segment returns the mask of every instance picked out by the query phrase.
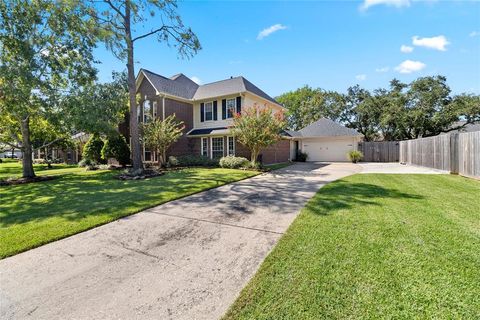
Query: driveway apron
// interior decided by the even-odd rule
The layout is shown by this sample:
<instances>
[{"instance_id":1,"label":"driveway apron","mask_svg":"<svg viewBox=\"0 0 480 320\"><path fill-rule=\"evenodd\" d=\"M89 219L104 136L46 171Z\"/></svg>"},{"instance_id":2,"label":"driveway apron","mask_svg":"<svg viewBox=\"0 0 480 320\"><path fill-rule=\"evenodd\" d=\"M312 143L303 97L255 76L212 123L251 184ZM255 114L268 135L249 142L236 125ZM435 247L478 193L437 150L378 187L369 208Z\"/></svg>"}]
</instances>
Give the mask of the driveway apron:
<instances>
[{"instance_id":1,"label":"driveway apron","mask_svg":"<svg viewBox=\"0 0 480 320\"><path fill-rule=\"evenodd\" d=\"M0 318L5 319L215 319L221 317L308 200L326 183L360 171L358 166L345 163L324 164L301 163L164 204L76 235L43 246L0 261Z\"/></svg>"}]
</instances>

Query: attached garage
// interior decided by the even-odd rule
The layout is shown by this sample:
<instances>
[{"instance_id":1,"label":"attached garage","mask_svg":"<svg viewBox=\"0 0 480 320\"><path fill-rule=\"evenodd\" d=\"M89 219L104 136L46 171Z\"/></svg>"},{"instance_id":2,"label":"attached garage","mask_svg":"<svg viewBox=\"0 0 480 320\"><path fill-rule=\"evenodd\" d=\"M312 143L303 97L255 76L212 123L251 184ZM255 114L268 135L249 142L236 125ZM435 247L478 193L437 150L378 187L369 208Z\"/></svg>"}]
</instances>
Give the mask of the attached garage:
<instances>
[{"instance_id":1,"label":"attached garage","mask_svg":"<svg viewBox=\"0 0 480 320\"><path fill-rule=\"evenodd\" d=\"M315 138L311 139L307 138L302 140L302 146L303 152L307 153L308 156L307 161L323 161L327 162L348 161L347 154L350 151L356 149L356 140L350 137L341 137L339 138Z\"/></svg>"},{"instance_id":2,"label":"attached garage","mask_svg":"<svg viewBox=\"0 0 480 320\"><path fill-rule=\"evenodd\" d=\"M292 149L297 149L307 154L307 161L332 162L340 162L349 161L347 155L349 151L356 150L359 142L362 136L356 130L348 128L327 118L323 118L296 132L289 132L292 142ZM294 154L298 150L292 150Z\"/></svg>"}]
</instances>

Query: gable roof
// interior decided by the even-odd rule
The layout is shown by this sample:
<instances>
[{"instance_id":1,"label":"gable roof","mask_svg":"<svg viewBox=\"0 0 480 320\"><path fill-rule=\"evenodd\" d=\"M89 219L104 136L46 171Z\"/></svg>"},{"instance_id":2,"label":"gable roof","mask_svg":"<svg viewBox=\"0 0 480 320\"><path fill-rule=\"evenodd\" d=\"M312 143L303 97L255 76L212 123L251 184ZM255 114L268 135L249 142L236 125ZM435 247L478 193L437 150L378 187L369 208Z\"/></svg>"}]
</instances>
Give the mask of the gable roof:
<instances>
[{"instance_id":1,"label":"gable roof","mask_svg":"<svg viewBox=\"0 0 480 320\"><path fill-rule=\"evenodd\" d=\"M143 72L144 76L147 78L157 91L189 100L203 100L216 97L241 93L248 92L252 93L276 104L280 105L278 102L245 78L241 76L201 85L197 84L189 78L182 74L177 74L169 78L160 75L145 69L141 69L139 74Z\"/></svg>"},{"instance_id":2,"label":"gable roof","mask_svg":"<svg viewBox=\"0 0 480 320\"><path fill-rule=\"evenodd\" d=\"M326 118L322 118L317 121L313 123L298 131L301 137L322 137L345 136L359 136L360 134L354 129L348 128L336 122Z\"/></svg>"},{"instance_id":3,"label":"gable roof","mask_svg":"<svg viewBox=\"0 0 480 320\"><path fill-rule=\"evenodd\" d=\"M182 98L187 99L192 99L198 87L198 85L190 79L182 74L176 75L170 78L165 77L145 69L141 69L139 73L143 72L144 76L149 80L152 85L157 91Z\"/></svg>"}]
</instances>

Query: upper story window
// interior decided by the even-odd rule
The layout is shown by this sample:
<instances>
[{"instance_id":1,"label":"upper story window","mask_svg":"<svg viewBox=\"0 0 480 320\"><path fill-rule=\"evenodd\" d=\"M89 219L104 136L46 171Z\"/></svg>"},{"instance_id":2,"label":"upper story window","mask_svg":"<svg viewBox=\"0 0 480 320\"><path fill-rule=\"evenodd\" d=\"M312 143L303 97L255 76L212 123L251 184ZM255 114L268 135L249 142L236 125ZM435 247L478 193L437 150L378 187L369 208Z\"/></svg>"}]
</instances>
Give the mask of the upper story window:
<instances>
[{"instance_id":1,"label":"upper story window","mask_svg":"<svg viewBox=\"0 0 480 320\"><path fill-rule=\"evenodd\" d=\"M151 103L149 100L145 100L144 102L143 109L143 122L146 123L150 121L152 116L152 110Z\"/></svg>"},{"instance_id":2,"label":"upper story window","mask_svg":"<svg viewBox=\"0 0 480 320\"><path fill-rule=\"evenodd\" d=\"M226 118L233 118L236 112L236 100L235 98L233 99L227 99L226 102Z\"/></svg>"},{"instance_id":3,"label":"upper story window","mask_svg":"<svg viewBox=\"0 0 480 320\"><path fill-rule=\"evenodd\" d=\"M205 121L209 121L213 120L213 102L209 102L205 103L204 111L204 115Z\"/></svg>"}]
</instances>

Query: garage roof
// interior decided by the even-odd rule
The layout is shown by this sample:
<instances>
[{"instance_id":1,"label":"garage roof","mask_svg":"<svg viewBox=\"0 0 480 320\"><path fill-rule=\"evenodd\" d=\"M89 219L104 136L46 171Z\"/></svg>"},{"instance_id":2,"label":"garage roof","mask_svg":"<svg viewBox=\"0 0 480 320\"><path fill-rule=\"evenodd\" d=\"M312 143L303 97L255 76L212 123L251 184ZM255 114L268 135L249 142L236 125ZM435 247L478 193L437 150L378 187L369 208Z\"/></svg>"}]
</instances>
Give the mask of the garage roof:
<instances>
[{"instance_id":1,"label":"garage roof","mask_svg":"<svg viewBox=\"0 0 480 320\"><path fill-rule=\"evenodd\" d=\"M317 121L298 131L301 137L321 137L344 136L357 136L362 135L354 129L348 128L336 122L326 118L322 118Z\"/></svg>"}]
</instances>

